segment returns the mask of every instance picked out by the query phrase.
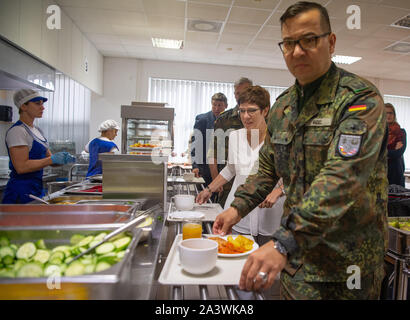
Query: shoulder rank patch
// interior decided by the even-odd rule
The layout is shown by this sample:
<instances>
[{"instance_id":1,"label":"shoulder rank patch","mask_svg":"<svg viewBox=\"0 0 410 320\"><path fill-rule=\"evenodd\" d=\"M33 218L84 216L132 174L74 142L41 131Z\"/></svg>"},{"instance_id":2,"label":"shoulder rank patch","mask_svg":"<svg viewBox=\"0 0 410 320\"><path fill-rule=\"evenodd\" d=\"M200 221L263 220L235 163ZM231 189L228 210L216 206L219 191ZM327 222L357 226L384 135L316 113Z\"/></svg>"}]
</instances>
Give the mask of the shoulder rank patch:
<instances>
[{"instance_id":1,"label":"shoulder rank patch","mask_svg":"<svg viewBox=\"0 0 410 320\"><path fill-rule=\"evenodd\" d=\"M361 140L362 137L359 135L355 135L341 134L339 140L337 148L339 153L342 157L349 158L353 157L358 154L359 150L360 150Z\"/></svg>"},{"instance_id":2,"label":"shoulder rank patch","mask_svg":"<svg viewBox=\"0 0 410 320\"><path fill-rule=\"evenodd\" d=\"M367 106L365 105L353 105L355 106L350 106L348 109L349 112L355 111L366 110L367 108Z\"/></svg>"}]
</instances>

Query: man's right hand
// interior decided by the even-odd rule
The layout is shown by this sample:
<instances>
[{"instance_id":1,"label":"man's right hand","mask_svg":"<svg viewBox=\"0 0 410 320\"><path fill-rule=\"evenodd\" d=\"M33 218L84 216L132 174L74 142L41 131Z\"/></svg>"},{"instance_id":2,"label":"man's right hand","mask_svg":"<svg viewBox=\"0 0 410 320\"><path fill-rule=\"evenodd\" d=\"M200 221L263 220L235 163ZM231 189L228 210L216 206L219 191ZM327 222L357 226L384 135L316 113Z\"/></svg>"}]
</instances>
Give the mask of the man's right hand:
<instances>
[{"instance_id":1,"label":"man's right hand","mask_svg":"<svg viewBox=\"0 0 410 320\"><path fill-rule=\"evenodd\" d=\"M219 214L216 218L213 224L213 233L215 234L219 234L223 236L232 232L232 226L233 226L241 220L241 218L236 208L232 207L231 207Z\"/></svg>"},{"instance_id":2,"label":"man's right hand","mask_svg":"<svg viewBox=\"0 0 410 320\"><path fill-rule=\"evenodd\" d=\"M201 177L199 175L199 168L195 168L193 169L192 170L192 171L195 175L196 179L197 178Z\"/></svg>"}]
</instances>

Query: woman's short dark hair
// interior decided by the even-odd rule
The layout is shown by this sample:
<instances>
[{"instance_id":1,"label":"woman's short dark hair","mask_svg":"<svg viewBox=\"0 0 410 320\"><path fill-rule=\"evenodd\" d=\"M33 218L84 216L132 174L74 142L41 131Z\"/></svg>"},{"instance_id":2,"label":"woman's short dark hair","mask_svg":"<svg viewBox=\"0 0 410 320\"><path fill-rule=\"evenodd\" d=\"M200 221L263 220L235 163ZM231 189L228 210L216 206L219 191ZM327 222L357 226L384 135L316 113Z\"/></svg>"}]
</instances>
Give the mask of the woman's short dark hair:
<instances>
[{"instance_id":1,"label":"woman's short dark hair","mask_svg":"<svg viewBox=\"0 0 410 320\"><path fill-rule=\"evenodd\" d=\"M270 108L270 96L269 92L265 89L259 86L249 86L245 91L241 93L238 100L238 104L240 105L244 103L253 104L257 105L261 110L263 110L267 108Z\"/></svg>"},{"instance_id":2,"label":"woman's short dark hair","mask_svg":"<svg viewBox=\"0 0 410 320\"><path fill-rule=\"evenodd\" d=\"M331 28L329 16L326 8L319 4L314 2L301 1L289 6L280 18L281 26L282 27L286 20L294 17L302 13L315 9L319 11L321 16L321 27L324 32L331 32Z\"/></svg>"}]
</instances>

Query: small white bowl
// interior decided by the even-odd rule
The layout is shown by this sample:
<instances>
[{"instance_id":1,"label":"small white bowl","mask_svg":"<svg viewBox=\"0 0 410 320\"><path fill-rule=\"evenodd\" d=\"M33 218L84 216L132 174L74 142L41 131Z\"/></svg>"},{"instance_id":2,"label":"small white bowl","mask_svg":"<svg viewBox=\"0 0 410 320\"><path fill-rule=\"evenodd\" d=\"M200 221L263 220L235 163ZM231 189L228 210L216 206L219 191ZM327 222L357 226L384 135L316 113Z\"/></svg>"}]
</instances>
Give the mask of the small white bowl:
<instances>
[{"instance_id":1,"label":"small white bowl","mask_svg":"<svg viewBox=\"0 0 410 320\"><path fill-rule=\"evenodd\" d=\"M218 243L212 240L201 238L192 238L181 241L178 245L181 267L186 271L192 274L204 274L211 271L215 267L218 255Z\"/></svg>"}]
</instances>

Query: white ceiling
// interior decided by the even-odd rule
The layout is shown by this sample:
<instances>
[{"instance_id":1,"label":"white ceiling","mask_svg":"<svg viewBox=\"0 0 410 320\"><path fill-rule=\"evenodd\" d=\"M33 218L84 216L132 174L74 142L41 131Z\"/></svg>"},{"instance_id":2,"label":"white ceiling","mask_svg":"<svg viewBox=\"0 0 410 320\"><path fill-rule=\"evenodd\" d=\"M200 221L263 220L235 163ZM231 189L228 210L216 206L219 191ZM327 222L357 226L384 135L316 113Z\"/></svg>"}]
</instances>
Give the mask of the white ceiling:
<instances>
[{"instance_id":1,"label":"white ceiling","mask_svg":"<svg viewBox=\"0 0 410 320\"><path fill-rule=\"evenodd\" d=\"M56 0L65 12L104 56L221 64L281 69L287 69L277 44L281 39L279 18L285 9L296 1L290 0L102 0ZM384 51L386 47L399 41L410 42L410 29L399 28L389 26L400 18L410 14L410 0L315 0L328 8L333 31L337 37L335 54L364 57L359 62L343 67L351 71L366 76L410 81L410 54L402 54ZM187 30L188 19L196 19L223 22L220 33L192 31ZM358 30L347 30L346 23L348 16L345 9L352 4L360 5L362 29ZM180 50L153 48L151 37L167 38L184 40L184 48Z\"/></svg>"}]
</instances>

